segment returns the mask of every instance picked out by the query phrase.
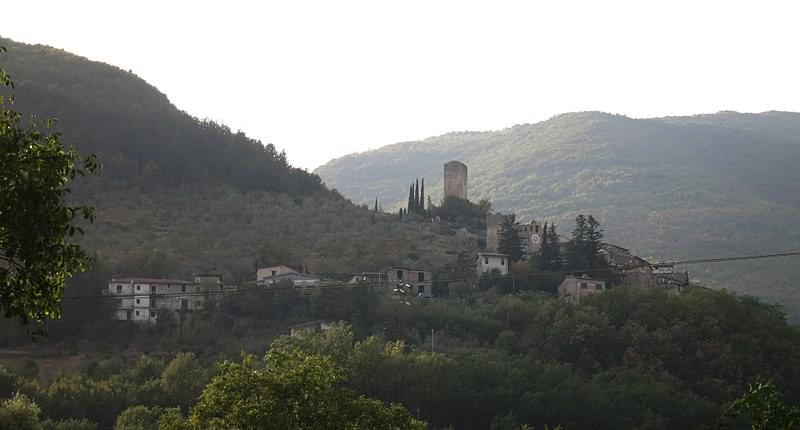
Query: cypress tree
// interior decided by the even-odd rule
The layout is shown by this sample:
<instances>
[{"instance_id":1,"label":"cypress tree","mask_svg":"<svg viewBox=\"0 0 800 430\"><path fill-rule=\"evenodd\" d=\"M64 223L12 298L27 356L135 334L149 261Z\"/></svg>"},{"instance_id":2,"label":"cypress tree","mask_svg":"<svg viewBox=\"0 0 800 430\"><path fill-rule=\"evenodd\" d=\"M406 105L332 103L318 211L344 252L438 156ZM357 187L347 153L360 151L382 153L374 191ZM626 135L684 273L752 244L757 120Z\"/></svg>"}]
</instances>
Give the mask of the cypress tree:
<instances>
[{"instance_id":1,"label":"cypress tree","mask_svg":"<svg viewBox=\"0 0 800 430\"><path fill-rule=\"evenodd\" d=\"M419 179L416 179L415 189L414 194L413 200L414 202L414 206L413 211L418 214L419 212Z\"/></svg>"},{"instance_id":2,"label":"cypress tree","mask_svg":"<svg viewBox=\"0 0 800 430\"><path fill-rule=\"evenodd\" d=\"M551 270L559 270L562 264L561 252L561 248L558 236L557 232L556 234L555 224L550 224L550 229L547 235L548 239L550 243L549 246L550 257L551 265L550 263Z\"/></svg>"},{"instance_id":3,"label":"cypress tree","mask_svg":"<svg viewBox=\"0 0 800 430\"><path fill-rule=\"evenodd\" d=\"M548 241L548 225L546 221L542 231L541 243L540 260L539 264L540 270L549 270L551 261L549 244Z\"/></svg>"},{"instance_id":4,"label":"cypress tree","mask_svg":"<svg viewBox=\"0 0 800 430\"><path fill-rule=\"evenodd\" d=\"M378 212L378 199L376 196L375 201L374 208L374 212Z\"/></svg>"},{"instance_id":5,"label":"cypress tree","mask_svg":"<svg viewBox=\"0 0 800 430\"><path fill-rule=\"evenodd\" d=\"M419 199L418 201L419 203L419 213L421 214L425 214L425 196L424 177L422 180Z\"/></svg>"},{"instance_id":6,"label":"cypress tree","mask_svg":"<svg viewBox=\"0 0 800 430\"><path fill-rule=\"evenodd\" d=\"M414 194L413 187L413 183L411 183L409 189L409 193L407 207L406 206L407 211L413 210L413 202Z\"/></svg>"}]
</instances>

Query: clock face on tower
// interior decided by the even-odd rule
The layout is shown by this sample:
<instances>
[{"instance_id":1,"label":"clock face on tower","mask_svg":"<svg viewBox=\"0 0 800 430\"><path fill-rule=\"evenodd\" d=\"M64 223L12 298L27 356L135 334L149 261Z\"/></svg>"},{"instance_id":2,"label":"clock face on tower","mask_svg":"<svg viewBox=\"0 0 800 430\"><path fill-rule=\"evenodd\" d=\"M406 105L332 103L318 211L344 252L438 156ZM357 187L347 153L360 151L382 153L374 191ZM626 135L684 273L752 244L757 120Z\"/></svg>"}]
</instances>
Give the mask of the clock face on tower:
<instances>
[{"instance_id":1,"label":"clock face on tower","mask_svg":"<svg viewBox=\"0 0 800 430\"><path fill-rule=\"evenodd\" d=\"M539 244L540 240L540 238L539 234L534 233L531 237L531 240L533 244Z\"/></svg>"}]
</instances>

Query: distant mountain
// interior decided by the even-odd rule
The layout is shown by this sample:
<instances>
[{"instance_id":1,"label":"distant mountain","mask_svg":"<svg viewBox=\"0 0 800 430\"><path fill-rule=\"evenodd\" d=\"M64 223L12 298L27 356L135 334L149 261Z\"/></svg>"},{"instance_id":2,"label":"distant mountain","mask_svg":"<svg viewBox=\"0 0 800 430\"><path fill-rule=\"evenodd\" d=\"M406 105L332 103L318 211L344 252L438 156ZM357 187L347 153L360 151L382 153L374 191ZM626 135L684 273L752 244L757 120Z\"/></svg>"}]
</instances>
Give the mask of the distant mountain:
<instances>
[{"instance_id":1,"label":"distant mountain","mask_svg":"<svg viewBox=\"0 0 800 430\"><path fill-rule=\"evenodd\" d=\"M800 248L800 114L785 112L753 114L722 112L716 114L652 119L636 119L596 112L568 113L537 124L518 125L501 131L452 133L419 141L399 143L333 160L316 170L327 184L357 202L369 202L379 197L386 207L405 203L408 183L415 177L425 177L426 190L435 202L441 198L443 163L456 158L469 166L469 199L489 199L497 210L517 212L521 217L557 222L561 235L569 235L576 213L593 213L605 226L607 240L631 248L635 252L654 261L704 257L767 253ZM782 304L795 315L800 315L800 260L794 258L689 267L691 276L712 285L753 293Z\"/></svg>"},{"instance_id":2,"label":"distant mountain","mask_svg":"<svg viewBox=\"0 0 800 430\"><path fill-rule=\"evenodd\" d=\"M288 165L285 155L262 143L213 122L199 120L177 109L161 92L132 73L46 46L24 44L0 38L0 44L9 51L0 55L0 66L9 72L16 84L15 109L43 118L55 118L64 142L74 142L81 153L96 153L104 166L102 175L76 184L73 198L97 207L97 220L79 240L102 261L110 264L115 275L182 276L215 269L237 280L253 279L257 265L279 263L328 275L377 270L383 265L400 264L438 268L455 258L455 249L475 247L475 243L439 232L431 226L397 222L394 215L375 214L365 207L357 206L324 186L317 175Z\"/></svg>"}]
</instances>

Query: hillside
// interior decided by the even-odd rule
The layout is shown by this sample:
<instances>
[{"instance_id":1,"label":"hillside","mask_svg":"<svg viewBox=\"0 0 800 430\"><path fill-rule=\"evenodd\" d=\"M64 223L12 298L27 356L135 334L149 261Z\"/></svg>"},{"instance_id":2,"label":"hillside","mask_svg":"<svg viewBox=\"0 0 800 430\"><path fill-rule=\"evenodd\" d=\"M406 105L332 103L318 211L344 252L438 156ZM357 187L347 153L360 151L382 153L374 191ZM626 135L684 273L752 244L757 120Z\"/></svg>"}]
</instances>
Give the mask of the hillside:
<instances>
[{"instance_id":1,"label":"hillside","mask_svg":"<svg viewBox=\"0 0 800 430\"><path fill-rule=\"evenodd\" d=\"M781 112L746 114L732 112L686 117L639 119L594 112L564 114L546 121L489 132L457 132L413 142L404 142L334 160L316 170L325 182L356 202L369 202L378 195L386 207L406 201L407 183L416 177L425 177L427 193L436 201L442 196L442 163L456 158L469 166L469 195L472 200L489 199L497 209L557 223L566 235L577 212L594 213L603 223L608 241L626 246L644 257L660 260L766 253L798 248L800 236L795 224L800 211L800 114ZM693 277L711 285L749 292L784 305L794 316L800 314L800 276L795 269L797 261L785 259L690 268Z\"/></svg>"},{"instance_id":2,"label":"hillside","mask_svg":"<svg viewBox=\"0 0 800 430\"><path fill-rule=\"evenodd\" d=\"M326 188L317 175L288 165L285 154L220 124L197 119L175 108L165 95L132 73L49 47L23 44L0 38L8 52L0 55L0 64L15 80L15 108L40 118L58 118L56 130L82 153L95 153L104 166L102 175L81 181L73 189L73 199L96 206L97 221L80 241L117 275L185 276L210 269L221 271L229 281L253 279L257 264L283 263L325 274L344 274L375 269L388 264L422 265L436 269L451 261L456 249L474 247L475 243L456 238L440 228L397 222L393 215L374 214Z\"/></svg>"}]
</instances>

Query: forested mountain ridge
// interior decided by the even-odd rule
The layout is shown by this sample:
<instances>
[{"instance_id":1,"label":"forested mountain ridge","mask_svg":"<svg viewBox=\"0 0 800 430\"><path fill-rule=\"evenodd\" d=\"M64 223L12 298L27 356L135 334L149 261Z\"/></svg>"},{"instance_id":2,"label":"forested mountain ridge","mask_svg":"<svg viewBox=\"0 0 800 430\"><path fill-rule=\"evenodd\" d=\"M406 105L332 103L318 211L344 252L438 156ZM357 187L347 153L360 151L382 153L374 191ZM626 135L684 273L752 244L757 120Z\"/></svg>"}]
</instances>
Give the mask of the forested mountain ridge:
<instances>
[{"instance_id":1,"label":"forested mountain ridge","mask_svg":"<svg viewBox=\"0 0 800 430\"><path fill-rule=\"evenodd\" d=\"M387 205L404 203L407 178L395 174L400 169L410 178L425 177L427 194L436 202L442 195L442 163L456 158L469 166L469 197L473 200L487 198L501 211L515 211L524 219L531 217L558 223L566 236L576 213L592 213L605 225L607 241L629 247L641 256L661 260L768 253L798 248L800 233L795 227L800 210L800 169L800 114L785 112L746 114L731 112L683 117L636 119L596 112L563 114L546 121L489 132L457 132L413 142L405 142L337 159L315 170L325 182L356 202L366 202L378 196ZM800 282L793 260L775 260L689 268L692 276L706 283L752 293L783 304L796 315L800 308L800 299L794 289Z\"/></svg>"},{"instance_id":2,"label":"forested mountain ridge","mask_svg":"<svg viewBox=\"0 0 800 430\"><path fill-rule=\"evenodd\" d=\"M16 87L15 107L25 113L34 113L40 118L55 118L59 120L58 130L82 152L98 153L105 166L105 177L148 185L157 184L177 185L203 183L225 183L243 191L256 190L309 194L327 191L316 176L288 165L284 155L276 151L273 145L263 145L240 132L234 133L225 126L195 118L173 106L164 94L134 74L109 65L88 60L62 50L40 45L27 45L0 38L0 46L5 46L9 51L0 58L0 63L14 79Z\"/></svg>"},{"instance_id":3,"label":"forested mountain ridge","mask_svg":"<svg viewBox=\"0 0 800 430\"><path fill-rule=\"evenodd\" d=\"M0 44L9 51L0 55L0 67L8 71L15 83L15 108L25 113L58 120L55 129L83 154L96 153L104 168L102 174L75 183L72 199L96 206L96 221L79 240L117 275L150 276L185 276L212 269L221 271L229 281L253 279L257 264L286 264L323 274L341 274L379 269L382 265L402 264L440 267L454 258L452 249L476 247L474 243L458 239L433 226L398 223L393 215L376 214L364 207L357 206L325 186L317 175L288 165L285 154L222 125L197 119L175 108L163 93L130 72L47 46L23 44L0 38Z\"/></svg>"}]
</instances>

